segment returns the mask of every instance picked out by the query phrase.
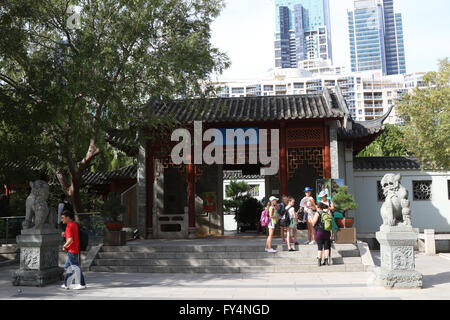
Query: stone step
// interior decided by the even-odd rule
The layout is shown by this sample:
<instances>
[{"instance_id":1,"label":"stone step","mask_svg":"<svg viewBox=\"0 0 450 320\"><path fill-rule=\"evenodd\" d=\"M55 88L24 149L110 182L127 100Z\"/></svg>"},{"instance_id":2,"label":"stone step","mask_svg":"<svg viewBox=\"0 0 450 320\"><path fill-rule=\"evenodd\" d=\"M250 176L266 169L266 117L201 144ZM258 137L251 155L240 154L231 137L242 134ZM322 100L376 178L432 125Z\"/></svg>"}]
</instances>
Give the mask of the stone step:
<instances>
[{"instance_id":1,"label":"stone step","mask_svg":"<svg viewBox=\"0 0 450 320\"><path fill-rule=\"evenodd\" d=\"M315 257L307 258L300 258L277 258L255 259L97 259L93 262L95 266L190 266L194 267L201 266L233 266L237 267L244 266L261 266L284 265L290 265L294 268L299 265L316 265L317 261ZM339 264L361 264L361 258L358 257L354 258L342 258L333 258L332 263L336 265Z\"/></svg>"},{"instance_id":2,"label":"stone step","mask_svg":"<svg viewBox=\"0 0 450 320\"><path fill-rule=\"evenodd\" d=\"M91 272L106 272L129 273L180 273L184 274L191 273L211 273L215 274L230 273L281 273L330 272L365 272L364 264L341 264L339 265L322 266L312 265L284 265L262 266L201 266L197 267L189 266L91 266Z\"/></svg>"},{"instance_id":3,"label":"stone step","mask_svg":"<svg viewBox=\"0 0 450 320\"><path fill-rule=\"evenodd\" d=\"M130 245L128 246L102 246L102 252L134 252L157 253L169 252L182 253L187 253L230 252L261 252L265 253L265 249L263 245L257 246L227 246L217 245L177 246L173 245L161 246L139 246ZM346 255L350 256L359 255L359 252L357 246L352 244L332 244L332 251L341 253L342 256ZM296 245L295 248L299 251L305 251L312 252L317 251L317 245ZM279 251L287 251L287 245L273 245L273 248Z\"/></svg>"},{"instance_id":4,"label":"stone step","mask_svg":"<svg viewBox=\"0 0 450 320\"><path fill-rule=\"evenodd\" d=\"M157 253L137 252L98 252L98 258L103 259L264 259L269 257L284 258L288 258L297 257L301 258L310 257L315 257L317 254L317 250L312 251L300 250L295 252L279 251L275 253L261 252L206 252L200 253L196 252L190 253L166 252ZM332 250L331 255L333 257L343 257L342 253ZM359 251L358 253L349 257L359 257Z\"/></svg>"}]
</instances>

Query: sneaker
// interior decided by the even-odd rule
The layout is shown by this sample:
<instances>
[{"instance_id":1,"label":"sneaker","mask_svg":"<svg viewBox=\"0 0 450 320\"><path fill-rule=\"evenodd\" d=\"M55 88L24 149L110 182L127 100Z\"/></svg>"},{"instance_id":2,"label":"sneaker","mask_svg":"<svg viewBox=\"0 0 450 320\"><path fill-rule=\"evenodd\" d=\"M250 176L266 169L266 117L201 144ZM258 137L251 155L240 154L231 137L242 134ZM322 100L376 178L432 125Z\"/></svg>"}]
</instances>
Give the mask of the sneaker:
<instances>
[{"instance_id":1,"label":"sneaker","mask_svg":"<svg viewBox=\"0 0 450 320\"><path fill-rule=\"evenodd\" d=\"M277 250L270 248L271 249L267 249L267 252L273 253L277 252Z\"/></svg>"},{"instance_id":2,"label":"sneaker","mask_svg":"<svg viewBox=\"0 0 450 320\"><path fill-rule=\"evenodd\" d=\"M285 238L284 240L283 238L282 243L285 244L286 242Z\"/></svg>"},{"instance_id":3,"label":"sneaker","mask_svg":"<svg viewBox=\"0 0 450 320\"><path fill-rule=\"evenodd\" d=\"M316 244L317 243L313 240L314 241L309 242L310 245Z\"/></svg>"},{"instance_id":4,"label":"sneaker","mask_svg":"<svg viewBox=\"0 0 450 320\"><path fill-rule=\"evenodd\" d=\"M299 243L297 242L293 243L296 245L299 245Z\"/></svg>"},{"instance_id":5,"label":"sneaker","mask_svg":"<svg viewBox=\"0 0 450 320\"><path fill-rule=\"evenodd\" d=\"M305 244L309 244L310 242L311 241L307 240L303 243Z\"/></svg>"},{"instance_id":6,"label":"sneaker","mask_svg":"<svg viewBox=\"0 0 450 320\"><path fill-rule=\"evenodd\" d=\"M65 289L69 289L69 287L67 287L64 283L63 285L62 283L61 288Z\"/></svg>"},{"instance_id":7,"label":"sneaker","mask_svg":"<svg viewBox=\"0 0 450 320\"><path fill-rule=\"evenodd\" d=\"M73 288L73 290L79 290L87 288L85 287L87 286L83 286L79 284L76 284Z\"/></svg>"},{"instance_id":8,"label":"sneaker","mask_svg":"<svg viewBox=\"0 0 450 320\"><path fill-rule=\"evenodd\" d=\"M287 251L293 252L291 251L297 251L293 248L291 248Z\"/></svg>"}]
</instances>

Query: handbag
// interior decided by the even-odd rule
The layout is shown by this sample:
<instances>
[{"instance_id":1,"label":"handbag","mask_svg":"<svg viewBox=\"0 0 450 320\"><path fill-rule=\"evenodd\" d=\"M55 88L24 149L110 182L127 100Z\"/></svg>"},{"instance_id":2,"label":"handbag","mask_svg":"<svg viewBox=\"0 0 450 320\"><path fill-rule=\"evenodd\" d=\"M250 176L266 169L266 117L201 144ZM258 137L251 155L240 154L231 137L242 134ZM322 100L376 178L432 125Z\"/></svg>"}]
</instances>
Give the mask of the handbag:
<instances>
[{"instance_id":1,"label":"handbag","mask_svg":"<svg viewBox=\"0 0 450 320\"><path fill-rule=\"evenodd\" d=\"M299 220L297 224L297 230L305 230L307 229L307 225L306 222L304 222Z\"/></svg>"}]
</instances>

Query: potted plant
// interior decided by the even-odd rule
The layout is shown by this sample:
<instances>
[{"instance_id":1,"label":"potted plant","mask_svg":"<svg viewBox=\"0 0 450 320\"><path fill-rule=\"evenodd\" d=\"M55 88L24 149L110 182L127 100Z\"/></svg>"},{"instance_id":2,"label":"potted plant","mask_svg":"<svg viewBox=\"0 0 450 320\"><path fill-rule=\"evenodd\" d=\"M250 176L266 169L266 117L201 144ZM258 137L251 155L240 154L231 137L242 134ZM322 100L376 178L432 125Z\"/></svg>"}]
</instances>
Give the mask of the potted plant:
<instances>
[{"instance_id":1,"label":"potted plant","mask_svg":"<svg viewBox=\"0 0 450 320\"><path fill-rule=\"evenodd\" d=\"M103 206L103 214L106 227L109 231L120 231L123 227L122 218L122 214L125 212L126 208L121 202L120 198L118 194L113 193L109 195Z\"/></svg>"},{"instance_id":2,"label":"potted plant","mask_svg":"<svg viewBox=\"0 0 450 320\"><path fill-rule=\"evenodd\" d=\"M336 218L335 220L337 225L342 228L351 228L354 223L354 217L346 217L346 212L349 210L355 210L359 205L355 202L352 194L348 193L348 186L345 185L338 188L336 193L332 199L335 207L335 212L339 212L343 213L343 218Z\"/></svg>"},{"instance_id":3,"label":"potted plant","mask_svg":"<svg viewBox=\"0 0 450 320\"><path fill-rule=\"evenodd\" d=\"M240 232L244 232L247 230L257 230L257 226L263 206L260 201L255 198L248 198L243 201L236 214L235 218L238 223L240 227Z\"/></svg>"}]
</instances>

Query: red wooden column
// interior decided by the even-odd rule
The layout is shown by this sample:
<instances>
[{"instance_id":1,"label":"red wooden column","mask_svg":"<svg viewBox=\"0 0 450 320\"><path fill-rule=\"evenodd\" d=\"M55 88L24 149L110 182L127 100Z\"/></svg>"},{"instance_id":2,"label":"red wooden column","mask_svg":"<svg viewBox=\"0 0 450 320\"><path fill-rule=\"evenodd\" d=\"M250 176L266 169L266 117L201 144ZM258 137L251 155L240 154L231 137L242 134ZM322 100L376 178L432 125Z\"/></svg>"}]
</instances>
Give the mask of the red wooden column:
<instances>
[{"instance_id":1,"label":"red wooden column","mask_svg":"<svg viewBox=\"0 0 450 320\"><path fill-rule=\"evenodd\" d=\"M285 122L281 122L280 127L280 138L279 159L280 181L281 190L280 191L280 196L283 195L287 195L287 172L288 168L287 159L287 155L288 149L287 151L286 134L286 126Z\"/></svg>"},{"instance_id":2,"label":"red wooden column","mask_svg":"<svg viewBox=\"0 0 450 320\"><path fill-rule=\"evenodd\" d=\"M324 144L325 142L323 157L324 179L330 179L331 177L331 163L330 142L330 135L329 133L330 127L328 123L329 122L325 122L324 127Z\"/></svg>"},{"instance_id":3,"label":"red wooden column","mask_svg":"<svg viewBox=\"0 0 450 320\"><path fill-rule=\"evenodd\" d=\"M146 210L147 216L146 223L147 229L152 228L153 220L152 218L153 214L153 210L154 176L154 167L153 154L154 150L152 149L149 140L146 145L146 205L147 203Z\"/></svg>"},{"instance_id":4,"label":"red wooden column","mask_svg":"<svg viewBox=\"0 0 450 320\"><path fill-rule=\"evenodd\" d=\"M189 227L191 228L195 228L196 224L195 217L195 170L193 162L193 157L191 153L190 164L187 165L187 174L188 194L188 205L189 205L188 209L189 217Z\"/></svg>"}]
</instances>

